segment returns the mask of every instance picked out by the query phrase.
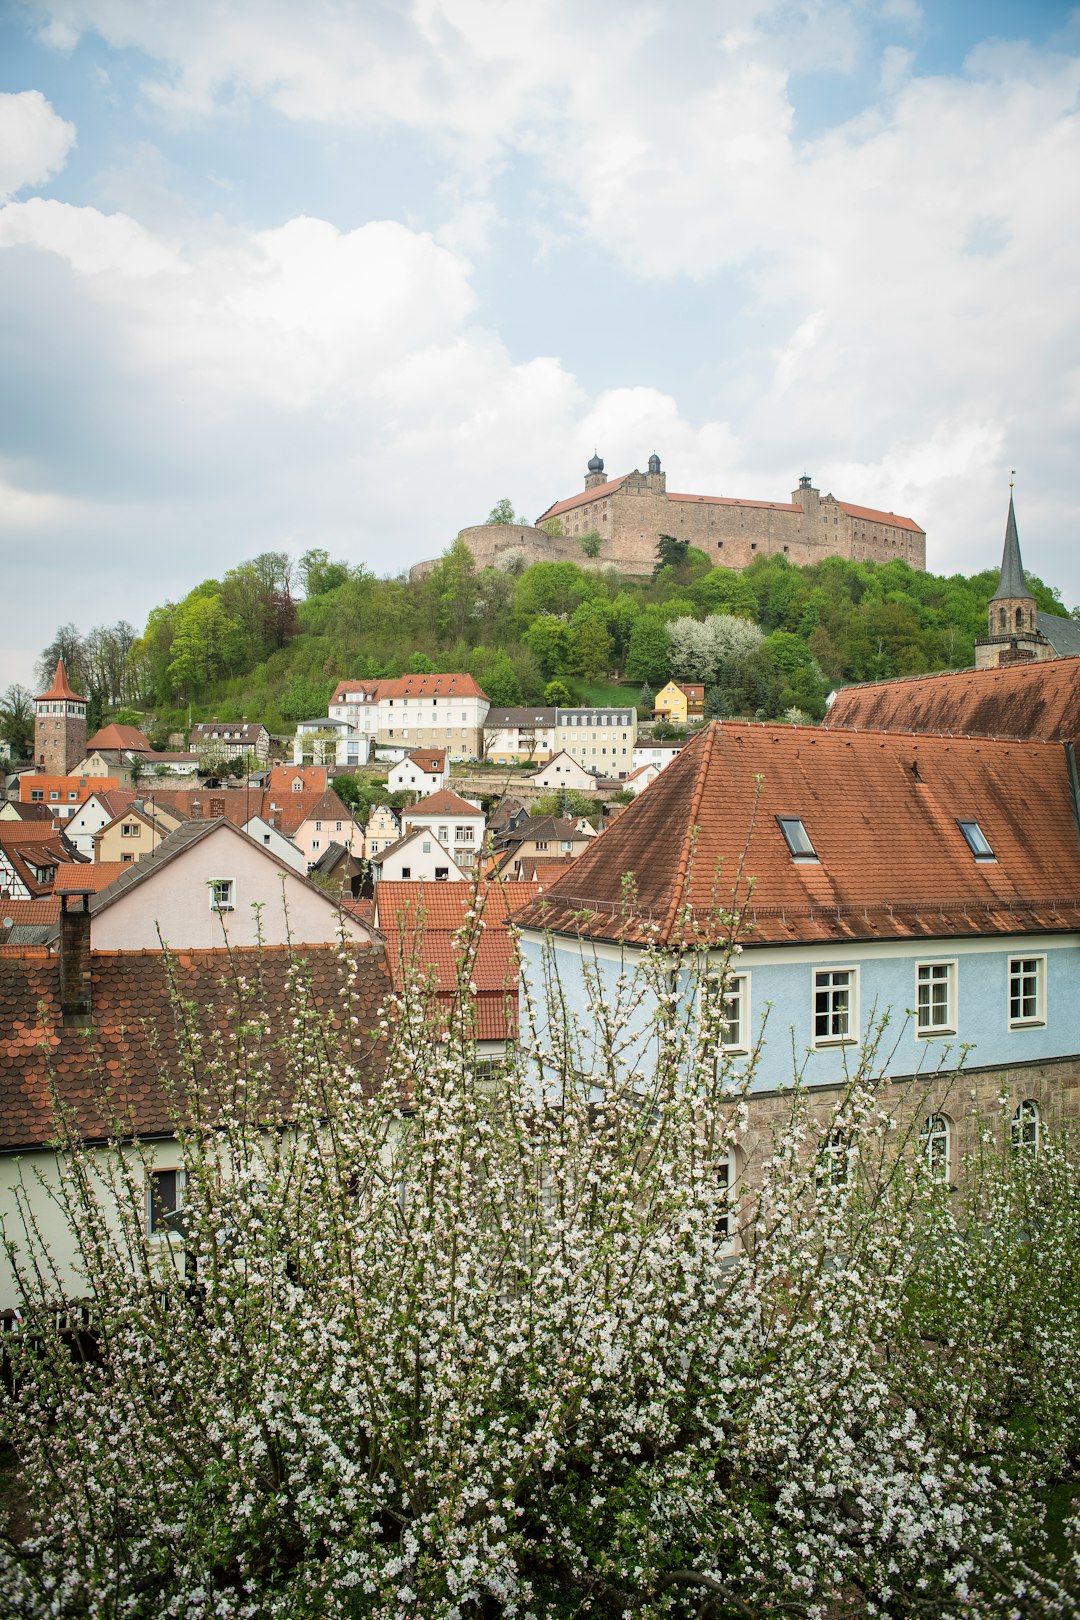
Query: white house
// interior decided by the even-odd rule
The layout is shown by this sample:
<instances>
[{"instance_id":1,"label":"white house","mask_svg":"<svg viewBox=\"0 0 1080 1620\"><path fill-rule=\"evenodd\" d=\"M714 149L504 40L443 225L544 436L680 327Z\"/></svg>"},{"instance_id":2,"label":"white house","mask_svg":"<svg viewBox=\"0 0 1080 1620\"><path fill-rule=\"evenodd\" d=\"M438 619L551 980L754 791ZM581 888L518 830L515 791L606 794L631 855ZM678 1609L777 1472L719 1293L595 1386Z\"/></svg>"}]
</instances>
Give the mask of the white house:
<instances>
[{"instance_id":1,"label":"white house","mask_svg":"<svg viewBox=\"0 0 1080 1620\"><path fill-rule=\"evenodd\" d=\"M293 743L293 761L298 767L308 763L325 766L331 764L344 768L359 768L367 764L370 756L371 738L360 731L348 720L333 715L299 722Z\"/></svg>"},{"instance_id":2,"label":"white house","mask_svg":"<svg viewBox=\"0 0 1080 1620\"><path fill-rule=\"evenodd\" d=\"M543 767L528 778L530 784L548 789L596 790L597 778L581 764L564 751L560 751L547 760Z\"/></svg>"},{"instance_id":3,"label":"white house","mask_svg":"<svg viewBox=\"0 0 1080 1620\"><path fill-rule=\"evenodd\" d=\"M136 794L123 790L93 792L66 822L64 828L65 834L78 852L92 860L94 856L94 836L121 814L133 803Z\"/></svg>"},{"instance_id":4,"label":"white house","mask_svg":"<svg viewBox=\"0 0 1080 1620\"><path fill-rule=\"evenodd\" d=\"M413 791L422 796L434 794L447 786L449 778L449 765L445 749L416 749L405 755L388 773L388 788L391 792L404 791Z\"/></svg>"},{"instance_id":5,"label":"white house","mask_svg":"<svg viewBox=\"0 0 1080 1620\"><path fill-rule=\"evenodd\" d=\"M253 815L243 826L243 831L258 844L301 875L306 875L310 859L286 836L282 830L259 815Z\"/></svg>"},{"instance_id":6,"label":"white house","mask_svg":"<svg viewBox=\"0 0 1080 1620\"><path fill-rule=\"evenodd\" d=\"M343 928L347 937L368 942L375 936L358 917L341 913L332 900L282 860L225 819L185 823L164 839L155 852L134 864L90 902L92 948L96 951L160 950L162 940L173 949L203 949L234 945L267 945L332 943Z\"/></svg>"},{"instance_id":7,"label":"white house","mask_svg":"<svg viewBox=\"0 0 1080 1620\"><path fill-rule=\"evenodd\" d=\"M652 783L660 773L663 765L657 761L650 761L635 768L626 779L625 790L636 796Z\"/></svg>"},{"instance_id":8,"label":"white house","mask_svg":"<svg viewBox=\"0 0 1080 1620\"><path fill-rule=\"evenodd\" d=\"M451 882L471 880L468 872L458 865L429 829L415 829L373 858L372 871L374 882L389 881L395 882L410 881Z\"/></svg>"},{"instance_id":9,"label":"white house","mask_svg":"<svg viewBox=\"0 0 1080 1620\"><path fill-rule=\"evenodd\" d=\"M494 763L530 762L545 759L556 751L556 708L501 707L489 709L484 724L484 756Z\"/></svg>"},{"instance_id":10,"label":"white house","mask_svg":"<svg viewBox=\"0 0 1080 1620\"><path fill-rule=\"evenodd\" d=\"M482 753L484 722L491 704L471 674L452 673L409 675L391 680L339 682L330 702L330 719L345 721L361 735L392 749L409 751L426 746L445 749L450 759L477 758Z\"/></svg>"},{"instance_id":11,"label":"white house","mask_svg":"<svg viewBox=\"0 0 1080 1620\"><path fill-rule=\"evenodd\" d=\"M663 741L643 740L636 743L633 750L633 765L635 769L646 764L655 763L661 769L671 762L682 750L686 745L686 741Z\"/></svg>"},{"instance_id":12,"label":"white house","mask_svg":"<svg viewBox=\"0 0 1080 1620\"><path fill-rule=\"evenodd\" d=\"M195 724L189 730L189 748L199 752L219 752L228 758L242 758L249 753L265 765L270 755L270 734L261 723L232 723L215 721Z\"/></svg>"},{"instance_id":13,"label":"white house","mask_svg":"<svg viewBox=\"0 0 1080 1620\"><path fill-rule=\"evenodd\" d=\"M432 832L460 866L466 869L475 866L483 848L486 822L484 814L478 803L464 799L452 791L444 789L422 800L402 813L402 825L406 833L418 828Z\"/></svg>"}]
</instances>

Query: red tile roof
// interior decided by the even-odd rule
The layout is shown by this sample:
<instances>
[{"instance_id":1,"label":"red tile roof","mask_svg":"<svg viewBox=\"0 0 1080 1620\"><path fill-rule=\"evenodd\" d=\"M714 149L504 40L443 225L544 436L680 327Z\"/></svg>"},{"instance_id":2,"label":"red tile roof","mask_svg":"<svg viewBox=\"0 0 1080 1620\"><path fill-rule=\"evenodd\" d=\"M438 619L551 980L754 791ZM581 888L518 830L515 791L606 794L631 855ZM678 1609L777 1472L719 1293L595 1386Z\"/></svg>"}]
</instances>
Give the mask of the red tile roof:
<instances>
[{"instance_id":1,"label":"red tile roof","mask_svg":"<svg viewBox=\"0 0 1080 1620\"><path fill-rule=\"evenodd\" d=\"M108 776L80 776L68 775L50 776L39 773L27 772L19 777L20 797L21 802L33 802L32 793L41 791L45 796L44 802L51 802L57 805L76 803L82 803L94 793L114 791L119 788L119 778ZM59 792L60 798L55 801L48 801L49 792ZM71 792L77 795L75 800L70 799Z\"/></svg>"},{"instance_id":2,"label":"red tile roof","mask_svg":"<svg viewBox=\"0 0 1080 1620\"><path fill-rule=\"evenodd\" d=\"M243 1074L249 1067L244 1029L252 1013L271 1011L282 1045L272 1048L271 1063L283 1114L288 1112L288 1019L283 1017L297 993L292 978L297 961L305 963L312 1000L366 1080L376 1083L382 1071L383 1054L371 1034L390 982L381 950L334 946L308 946L295 953L286 947L185 952L169 959L160 951L92 955L91 961L92 1029L63 1028L59 1000L59 958L34 949L0 950L0 1016L6 1037L0 1043L0 1151L21 1150L46 1143L55 1130L49 1090L53 1076L60 1102L73 1113L81 1133L91 1141L114 1134L117 1124L144 1135L171 1134L173 1121L167 1094L168 1077L179 1074L178 1052L184 1034L170 992L170 973L175 977L175 992L204 1040L224 1038L230 1074ZM199 1047L197 1042L183 1042L187 1054Z\"/></svg>"},{"instance_id":3,"label":"red tile roof","mask_svg":"<svg viewBox=\"0 0 1080 1620\"><path fill-rule=\"evenodd\" d=\"M564 500L555 503L543 512L536 520L537 525L550 518L556 517L569 510L613 494L618 490L629 475L622 475L616 478L594 486Z\"/></svg>"},{"instance_id":4,"label":"red tile roof","mask_svg":"<svg viewBox=\"0 0 1080 1620\"><path fill-rule=\"evenodd\" d=\"M327 767L323 766L294 766L278 765L270 770L265 781L265 790L274 792L293 791L323 792L327 788L329 779ZM293 790L293 784L298 778L302 781L303 787L299 790Z\"/></svg>"},{"instance_id":5,"label":"red tile roof","mask_svg":"<svg viewBox=\"0 0 1080 1620\"><path fill-rule=\"evenodd\" d=\"M544 895L515 918L523 926L628 942L673 942L698 929L713 938L725 932L716 908L735 905L745 914L745 945L917 936L940 937L1080 928L1080 853L1062 748L1056 745L714 722L707 726ZM800 817L820 860L797 862L789 853L776 818ZM957 825L958 818L978 820L997 860L976 862Z\"/></svg>"},{"instance_id":6,"label":"red tile roof","mask_svg":"<svg viewBox=\"0 0 1080 1620\"><path fill-rule=\"evenodd\" d=\"M842 502L836 502L840 509L851 517L872 523L902 528L918 534L924 533L920 526L908 517Z\"/></svg>"},{"instance_id":7,"label":"red tile roof","mask_svg":"<svg viewBox=\"0 0 1080 1620\"><path fill-rule=\"evenodd\" d=\"M419 749L411 752L405 757L427 774L442 774L445 769L446 757L446 749Z\"/></svg>"},{"instance_id":8,"label":"red tile roof","mask_svg":"<svg viewBox=\"0 0 1080 1620\"><path fill-rule=\"evenodd\" d=\"M68 893L96 893L105 888L126 871L128 863L118 862L74 863L67 862L58 868L53 893L57 896Z\"/></svg>"},{"instance_id":9,"label":"red tile roof","mask_svg":"<svg viewBox=\"0 0 1080 1620\"><path fill-rule=\"evenodd\" d=\"M418 815L429 816L461 816L482 817L484 812L449 789L441 789L419 801L401 812L402 820L407 823L410 818Z\"/></svg>"},{"instance_id":10,"label":"red tile roof","mask_svg":"<svg viewBox=\"0 0 1080 1620\"><path fill-rule=\"evenodd\" d=\"M19 900L0 896L0 926L10 921L14 925L48 925L58 922L60 914L60 900L54 893L40 898L29 900Z\"/></svg>"},{"instance_id":11,"label":"red tile roof","mask_svg":"<svg viewBox=\"0 0 1080 1620\"><path fill-rule=\"evenodd\" d=\"M866 728L1052 740L1080 740L1080 658L1068 657L982 670L972 669L865 684L840 690L826 715L827 728Z\"/></svg>"},{"instance_id":12,"label":"red tile roof","mask_svg":"<svg viewBox=\"0 0 1080 1620\"><path fill-rule=\"evenodd\" d=\"M379 697L396 699L405 697L429 699L433 697L486 697L473 675L461 673L438 674L407 675L396 679L379 682Z\"/></svg>"},{"instance_id":13,"label":"red tile roof","mask_svg":"<svg viewBox=\"0 0 1080 1620\"><path fill-rule=\"evenodd\" d=\"M96 749L133 751L143 753L152 752L152 745L143 733L135 727L110 723L98 731L87 743L87 752Z\"/></svg>"},{"instance_id":14,"label":"red tile roof","mask_svg":"<svg viewBox=\"0 0 1080 1620\"><path fill-rule=\"evenodd\" d=\"M799 513L803 510L797 503L750 500L739 498L668 492L668 499L673 501L770 510Z\"/></svg>"},{"instance_id":15,"label":"red tile roof","mask_svg":"<svg viewBox=\"0 0 1080 1620\"><path fill-rule=\"evenodd\" d=\"M68 680L64 661L61 657L58 661L52 684L48 690L38 695L37 701L42 701L50 699L60 699L69 700L81 703L86 703L87 699L72 689Z\"/></svg>"}]
</instances>

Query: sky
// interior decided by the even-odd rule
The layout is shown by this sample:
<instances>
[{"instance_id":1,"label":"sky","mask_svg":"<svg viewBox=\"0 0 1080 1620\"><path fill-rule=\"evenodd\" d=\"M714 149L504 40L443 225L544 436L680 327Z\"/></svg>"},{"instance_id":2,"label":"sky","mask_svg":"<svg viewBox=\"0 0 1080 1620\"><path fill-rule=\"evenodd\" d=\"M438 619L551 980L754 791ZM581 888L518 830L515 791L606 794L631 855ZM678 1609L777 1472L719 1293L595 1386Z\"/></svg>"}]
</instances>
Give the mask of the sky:
<instances>
[{"instance_id":1,"label":"sky","mask_svg":"<svg viewBox=\"0 0 1080 1620\"><path fill-rule=\"evenodd\" d=\"M385 575L437 554L504 496L530 519L579 488L594 447L615 476L660 455L672 490L784 501L803 472L843 500L909 514L926 528L928 567L968 573L999 562L1012 472L1024 562L1073 605L1080 602L1076 467L1080 422L1080 9L1038 0L274 0L59 0L53 4L0 2L0 685L24 681L59 624L144 623L148 611L263 550L319 548Z\"/></svg>"}]
</instances>

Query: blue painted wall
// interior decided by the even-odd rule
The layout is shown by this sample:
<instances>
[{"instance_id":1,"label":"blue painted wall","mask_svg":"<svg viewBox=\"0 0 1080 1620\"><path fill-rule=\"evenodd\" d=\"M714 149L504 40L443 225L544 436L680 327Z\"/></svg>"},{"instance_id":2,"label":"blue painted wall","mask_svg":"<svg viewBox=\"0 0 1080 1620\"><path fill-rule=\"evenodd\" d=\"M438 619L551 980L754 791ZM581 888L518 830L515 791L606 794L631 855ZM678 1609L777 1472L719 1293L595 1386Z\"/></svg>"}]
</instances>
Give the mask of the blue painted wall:
<instances>
[{"instance_id":1,"label":"blue painted wall","mask_svg":"<svg viewBox=\"0 0 1080 1620\"><path fill-rule=\"evenodd\" d=\"M859 950L828 947L745 950L738 960L738 971L750 974L750 1033L755 1037L766 1017L764 1055L755 1079L755 1089L769 1089L792 1082L793 1061L807 1057L803 1080L810 1084L833 1084L845 1078L845 1054L852 1064L858 1045L813 1047L814 968L857 967L859 1033L864 1039L875 1018L890 1015L878 1052L877 1070L896 1076L952 1067L966 1045L968 1065L1004 1065L1080 1054L1080 936L1054 935L994 941L901 942ZM621 963L613 951L562 938L544 945L538 935L522 937L523 971L539 989L543 949L552 950L562 999L586 1031L597 1029L622 995L634 1036L625 1058L629 1064L646 1064L650 1048L649 1016L656 999L639 978L635 989L619 991L619 974L633 976L639 954L627 949ZM916 1003L916 963L956 961L957 1034L926 1039L915 1034L915 1018L906 1014ZM1018 955L1046 957L1045 1025L1009 1029L1009 958ZM588 992L587 972L598 976L599 995Z\"/></svg>"}]
</instances>

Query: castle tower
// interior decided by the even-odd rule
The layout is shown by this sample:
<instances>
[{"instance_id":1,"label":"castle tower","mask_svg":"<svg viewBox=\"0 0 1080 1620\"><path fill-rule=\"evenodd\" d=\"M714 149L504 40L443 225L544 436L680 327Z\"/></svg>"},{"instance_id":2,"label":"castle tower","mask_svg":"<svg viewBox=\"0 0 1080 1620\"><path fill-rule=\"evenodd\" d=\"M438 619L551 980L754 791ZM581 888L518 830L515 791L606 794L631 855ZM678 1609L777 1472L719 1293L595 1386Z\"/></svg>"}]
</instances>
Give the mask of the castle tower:
<instances>
[{"instance_id":1,"label":"castle tower","mask_svg":"<svg viewBox=\"0 0 1080 1620\"><path fill-rule=\"evenodd\" d=\"M38 769L48 775L66 775L85 757L87 740L86 699L73 691L68 681L64 661L60 658L50 689L35 699L35 728L34 751Z\"/></svg>"},{"instance_id":2,"label":"castle tower","mask_svg":"<svg viewBox=\"0 0 1080 1620\"><path fill-rule=\"evenodd\" d=\"M595 450L593 456L589 459L585 481L585 488L589 489L605 482L604 465L603 460Z\"/></svg>"},{"instance_id":3,"label":"castle tower","mask_svg":"<svg viewBox=\"0 0 1080 1620\"><path fill-rule=\"evenodd\" d=\"M792 492L792 504L801 506L807 517L816 525L818 521L820 508L820 491L812 485L811 474L805 473L800 477L798 488Z\"/></svg>"},{"instance_id":4,"label":"castle tower","mask_svg":"<svg viewBox=\"0 0 1080 1620\"><path fill-rule=\"evenodd\" d=\"M647 470L645 480L647 487L657 493L666 493L666 475L662 470L659 456L654 451L648 459Z\"/></svg>"},{"instance_id":5,"label":"castle tower","mask_svg":"<svg viewBox=\"0 0 1080 1620\"><path fill-rule=\"evenodd\" d=\"M999 585L988 605L988 636L975 641L976 669L994 668L1018 662L1050 658L1054 655L1050 642L1039 632L1036 602L1026 584L1019 545L1011 483L1010 497Z\"/></svg>"}]
</instances>

